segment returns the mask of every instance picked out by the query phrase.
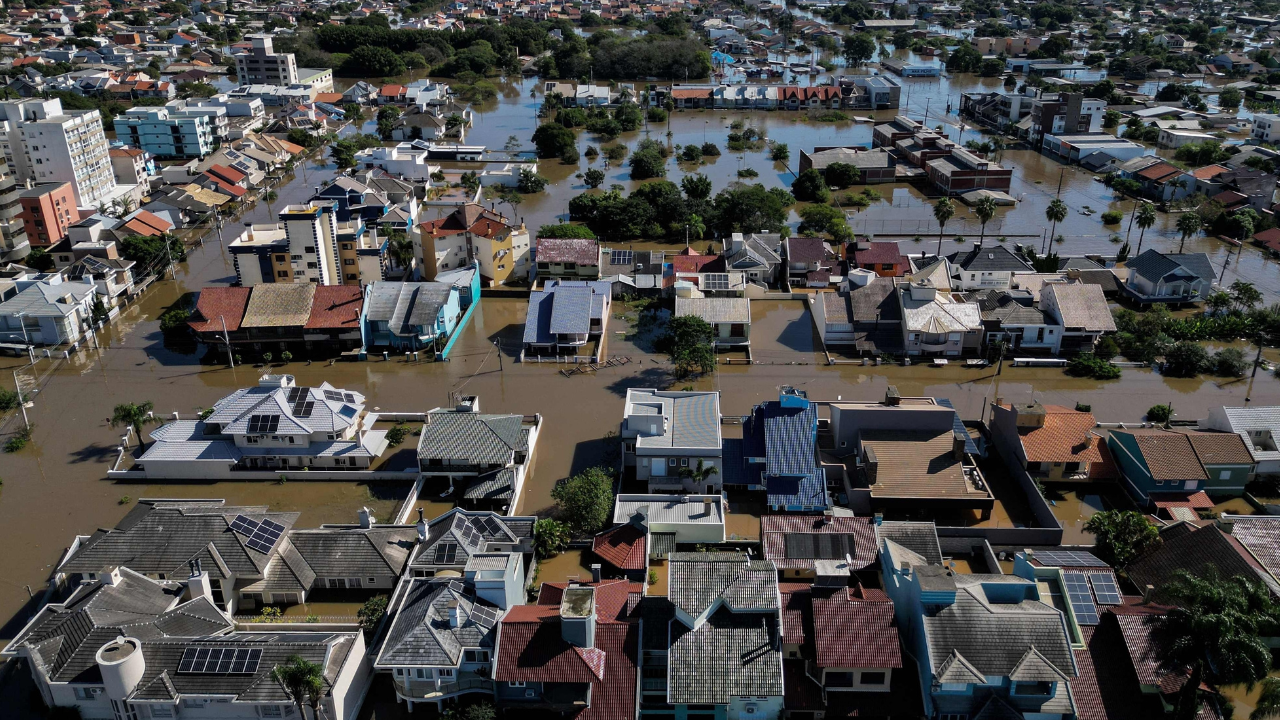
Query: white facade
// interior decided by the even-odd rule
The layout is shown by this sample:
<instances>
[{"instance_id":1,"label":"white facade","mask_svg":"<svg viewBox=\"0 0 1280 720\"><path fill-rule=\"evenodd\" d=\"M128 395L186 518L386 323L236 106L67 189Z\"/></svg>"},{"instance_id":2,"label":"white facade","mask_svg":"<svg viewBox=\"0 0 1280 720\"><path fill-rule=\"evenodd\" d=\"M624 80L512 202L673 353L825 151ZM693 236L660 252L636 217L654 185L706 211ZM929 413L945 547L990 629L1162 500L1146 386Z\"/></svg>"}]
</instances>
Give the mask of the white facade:
<instances>
[{"instance_id":1,"label":"white facade","mask_svg":"<svg viewBox=\"0 0 1280 720\"><path fill-rule=\"evenodd\" d=\"M60 99L12 101L0 103L3 121L0 125L0 145L3 149L9 171L21 180L33 180L37 182L71 181L79 207L91 207L110 201L116 194L117 188L100 114L97 110L64 112Z\"/></svg>"},{"instance_id":2,"label":"white facade","mask_svg":"<svg viewBox=\"0 0 1280 720\"><path fill-rule=\"evenodd\" d=\"M1280 115L1266 114L1255 114L1253 117L1253 123L1252 138L1260 142L1271 143L1280 138Z\"/></svg>"},{"instance_id":3,"label":"white facade","mask_svg":"<svg viewBox=\"0 0 1280 720\"><path fill-rule=\"evenodd\" d=\"M281 86L298 84L298 71L294 55L290 53L274 53L271 35L250 35L251 47L250 52L236 56L237 78L242 85L263 84Z\"/></svg>"},{"instance_id":4,"label":"white facade","mask_svg":"<svg viewBox=\"0 0 1280 720\"><path fill-rule=\"evenodd\" d=\"M360 151L355 156L357 165L366 168L380 168L390 174L410 179L425 180L439 170L439 166L428 162L429 151L424 143L404 142L394 147L379 146Z\"/></svg>"}]
</instances>

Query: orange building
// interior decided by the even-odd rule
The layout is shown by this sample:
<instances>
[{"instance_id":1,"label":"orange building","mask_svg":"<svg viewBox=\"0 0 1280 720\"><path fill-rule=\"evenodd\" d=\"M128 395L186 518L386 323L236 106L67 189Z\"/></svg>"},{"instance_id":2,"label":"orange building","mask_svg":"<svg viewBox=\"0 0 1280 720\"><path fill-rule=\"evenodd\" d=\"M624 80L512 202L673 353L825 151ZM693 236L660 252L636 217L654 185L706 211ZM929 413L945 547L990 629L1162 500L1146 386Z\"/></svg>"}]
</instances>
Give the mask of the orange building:
<instances>
[{"instance_id":1,"label":"orange building","mask_svg":"<svg viewBox=\"0 0 1280 720\"><path fill-rule=\"evenodd\" d=\"M49 247L59 242L67 237L67 229L79 221L79 215L71 182L50 182L38 184L20 194L19 199L22 209L20 213L28 239L32 247Z\"/></svg>"}]
</instances>

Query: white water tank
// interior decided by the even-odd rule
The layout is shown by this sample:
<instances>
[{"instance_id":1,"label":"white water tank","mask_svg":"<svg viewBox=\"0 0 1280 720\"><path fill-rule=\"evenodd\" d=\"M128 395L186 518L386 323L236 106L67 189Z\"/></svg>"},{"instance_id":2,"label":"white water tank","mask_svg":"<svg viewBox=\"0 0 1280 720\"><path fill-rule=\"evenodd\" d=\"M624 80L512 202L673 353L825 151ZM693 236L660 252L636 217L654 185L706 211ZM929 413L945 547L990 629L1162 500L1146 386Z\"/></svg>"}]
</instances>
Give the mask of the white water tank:
<instances>
[{"instance_id":1,"label":"white water tank","mask_svg":"<svg viewBox=\"0 0 1280 720\"><path fill-rule=\"evenodd\" d=\"M145 671L145 663L140 641L130 637L118 637L99 649L95 658L101 674L107 695L111 700L124 700L134 691Z\"/></svg>"},{"instance_id":2,"label":"white water tank","mask_svg":"<svg viewBox=\"0 0 1280 720\"><path fill-rule=\"evenodd\" d=\"M859 268L855 268L848 272L847 278L850 289L860 287L865 287L878 276L876 273L870 270Z\"/></svg>"}]
</instances>

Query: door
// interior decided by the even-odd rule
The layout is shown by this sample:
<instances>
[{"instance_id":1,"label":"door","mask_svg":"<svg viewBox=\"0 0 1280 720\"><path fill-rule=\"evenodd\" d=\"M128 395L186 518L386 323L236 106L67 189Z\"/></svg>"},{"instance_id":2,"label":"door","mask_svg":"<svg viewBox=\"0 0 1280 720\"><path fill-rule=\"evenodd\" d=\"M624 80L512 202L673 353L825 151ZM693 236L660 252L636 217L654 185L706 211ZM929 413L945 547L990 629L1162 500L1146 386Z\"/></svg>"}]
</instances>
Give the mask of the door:
<instances>
[{"instance_id":1,"label":"door","mask_svg":"<svg viewBox=\"0 0 1280 720\"><path fill-rule=\"evenodd\" d=\"M667 464L665 458L651 458L651 475L657 477L662 477L666 475Z\"/></svg>"}]
</instances>

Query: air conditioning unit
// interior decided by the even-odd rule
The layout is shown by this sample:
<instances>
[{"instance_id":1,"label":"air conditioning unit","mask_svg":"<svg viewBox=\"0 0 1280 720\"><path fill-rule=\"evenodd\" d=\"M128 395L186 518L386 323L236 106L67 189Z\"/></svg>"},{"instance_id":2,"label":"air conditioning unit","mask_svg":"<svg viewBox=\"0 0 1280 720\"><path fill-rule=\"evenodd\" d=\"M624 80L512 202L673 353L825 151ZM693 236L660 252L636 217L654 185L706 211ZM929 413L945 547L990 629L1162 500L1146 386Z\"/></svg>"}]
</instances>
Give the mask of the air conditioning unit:
<instances>
[{"instance_id":1,"label":"air conditioning unit","mask_svg":"<svg viewBox=\"0 0 1280 720\"><path fill-rule=\"evenodd\" d=\"M532 698L536 697L536 695L535 691L531 690L526 690L525 693L525 697L528 698Z\"/></svg>"},{"instance_id":2,"label":"air conditioning unit","mask_svg":"<svg viewBox=\"0 0 1280 720\"><path fill-rule=\"evenodd\" d=\"M758 706L756 703L749 703L745 705L744 712L748 714L753 714L757 712Z\"/></svg>"}]
</instances>

